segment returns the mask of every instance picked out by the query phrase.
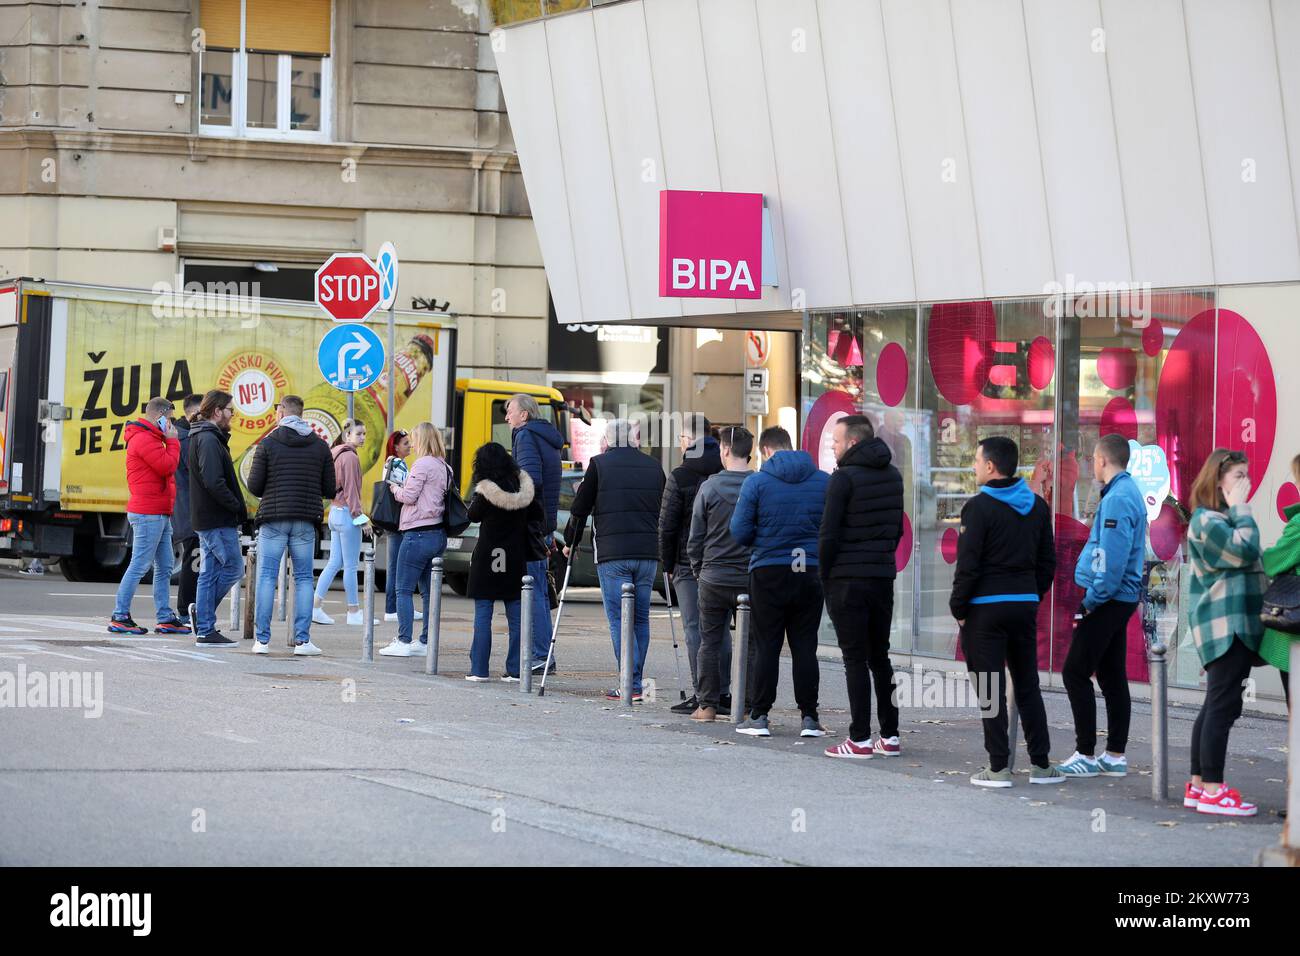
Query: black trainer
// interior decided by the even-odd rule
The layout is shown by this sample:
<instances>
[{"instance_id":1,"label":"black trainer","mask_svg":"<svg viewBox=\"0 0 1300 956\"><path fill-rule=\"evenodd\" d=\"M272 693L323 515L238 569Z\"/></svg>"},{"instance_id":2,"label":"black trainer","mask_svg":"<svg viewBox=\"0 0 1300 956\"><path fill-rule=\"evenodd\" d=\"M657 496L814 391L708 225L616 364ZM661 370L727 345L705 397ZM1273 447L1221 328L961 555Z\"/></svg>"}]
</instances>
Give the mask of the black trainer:
<instances>
[{"instance_id":1,"label":"black trainer","mask_svg":"<svg viewBox=\"0 0 1300 956\"><path fill-rule=\"evenodd\" d=\"M731 695L720 695L719 705L715 708L717 717L731 716L731 708L732 700Z\"/></svg>"},{"instance_id":2,"label":"black trainer","mask_svg":"<svg viewBox=\"0 0 1300 956\"><path fill-rule=\"evenodd\" d=\"M691 714L697 709L698 705L697 697L693 694L691 697L674 705L670 709L671 712L681 714Z\"/></svg>"},{"instance_id":3,"label":"black trainer","mask_svg":"<svg viewBox=\"0 0 1300 956\"><path fill-rule=\"evenodd\" d=\"M218 629L208 634L200 637L195 641L195 646L213 649L216 648L229 648L238 646L238 642L225 637Z\"/></svg>"},{"instance_id":4,"label":"black trainer","mask_svg":"<svg viewBox=\"0 0 1300 956\"><path fill-rule=\"evenodd\" d=\"M537 675L542 675L544 670L548 674L553 675L557 673L557 663L553 658L550 663L549 670L546 666L546 661L537 661L532 664L531 669L532 674Z\"/></svg>"}]
</instances>

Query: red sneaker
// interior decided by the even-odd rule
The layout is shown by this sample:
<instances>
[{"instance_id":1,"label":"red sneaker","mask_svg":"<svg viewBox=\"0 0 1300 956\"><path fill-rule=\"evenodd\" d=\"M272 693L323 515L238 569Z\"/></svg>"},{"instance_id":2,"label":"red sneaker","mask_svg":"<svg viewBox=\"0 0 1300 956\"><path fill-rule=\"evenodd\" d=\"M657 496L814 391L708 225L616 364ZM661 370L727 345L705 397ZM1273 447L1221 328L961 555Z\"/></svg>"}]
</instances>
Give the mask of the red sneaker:
<instances>
[{"instance_id":1,"label":"red sneaker","mask_svg":"<svg viewBox=\"0 0 1300 956\"><path fill-rule=\"evenodd\" d=\"M1202 792L1198 802L1197 811L1201 813L1243 817L1254 816L1257 812L1257 807L1243 800L1239 792L1225 784L1215 793Z\"/></svg>"},{"instance_id":2,"label":"red sneaker","mask_svg":"<svg viewBox=\"0 0 1300 956\"><path fill-rule=\"evenodd\" d=\"M873 746L874 751L876 755L889 757L894 756L899 756L901 753L901 748L898 736L887 738L882 736L877 738Z\"/></svg>"},{"instance_id":3,"label":"red sneaker","mask_svg":"<svg viewBox=\"0 0 1300 956\"><path fill-rule=\"evenodd\" d=\"M1202 788L1196 786L1189 781L1185 785L1185 791L1183 804L1185 808L1196 810L1203 792Z\"/></svg>"},{"instance_id":4,"label":"red sneaker","mask_svg":"<svg viewBox=\"0 0 1300 956\"><path fill-rule=\"evenodd\" d=\"M874 755L874 749L870 740L862 747L847 738L842 743L827 748L824 752L826 756L834 758L861 759L871 759Z\"/></svg>"}]
</instances>

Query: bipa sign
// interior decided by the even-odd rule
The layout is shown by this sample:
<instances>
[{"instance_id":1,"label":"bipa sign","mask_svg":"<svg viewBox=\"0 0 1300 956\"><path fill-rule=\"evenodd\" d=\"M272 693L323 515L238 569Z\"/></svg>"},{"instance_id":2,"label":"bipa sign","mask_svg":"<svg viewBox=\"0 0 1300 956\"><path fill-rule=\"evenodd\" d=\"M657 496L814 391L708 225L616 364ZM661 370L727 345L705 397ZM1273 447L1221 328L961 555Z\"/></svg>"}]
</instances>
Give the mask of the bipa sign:
<instances>
[{"instance_id":1,"label":"bipa sign","mask_svg":"<svg viewBox=\"0 0 1300 956\"><path fill-rule=\"evenodd\" d=\"M660 194L660 236L659 295L665 297L690 297L736 299L761 299L762 257L762 194L664 190Z\"/></svg>"}]
</instances>

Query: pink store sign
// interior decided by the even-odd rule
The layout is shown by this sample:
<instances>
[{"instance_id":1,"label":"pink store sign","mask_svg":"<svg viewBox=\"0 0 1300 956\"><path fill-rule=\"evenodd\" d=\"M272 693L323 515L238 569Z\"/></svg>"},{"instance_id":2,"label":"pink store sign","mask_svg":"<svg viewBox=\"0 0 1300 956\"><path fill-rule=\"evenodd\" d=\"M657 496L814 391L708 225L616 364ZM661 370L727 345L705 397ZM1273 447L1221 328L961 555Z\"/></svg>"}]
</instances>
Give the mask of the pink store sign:
<instances>
[{"instance_id":1,"label":"pink store sign","mask_svg":"<svg viewBox=\"0 0 1300 956\"><path fill-rule=\"evenodd\" d=\"M664 190L660 194L659 295L665 297L688 297L734 299L761 299L763 216L762 193L742 193Z\"/></svg>"}]
</instances>

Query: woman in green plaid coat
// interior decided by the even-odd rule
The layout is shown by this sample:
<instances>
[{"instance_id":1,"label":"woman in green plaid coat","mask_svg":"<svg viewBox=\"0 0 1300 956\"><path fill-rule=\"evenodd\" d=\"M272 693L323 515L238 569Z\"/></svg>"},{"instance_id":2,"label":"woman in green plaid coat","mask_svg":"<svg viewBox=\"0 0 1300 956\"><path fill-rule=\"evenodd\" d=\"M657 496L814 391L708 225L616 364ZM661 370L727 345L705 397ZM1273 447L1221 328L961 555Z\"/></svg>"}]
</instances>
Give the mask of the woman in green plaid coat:
<instances>
[{"instance_id":1,"label":"woman in green plaid coat","mask_svg":"<svg viewBox=\"0 0 1300 956\"><path fill-rule=\"evenodd\" d=\"M1300 574L1300 503L1286 507L1284 512L1287 522L1280 538L1274 545L1263 552L1262 562L1265 573L1271 578L1284 574ZM1291 640L1300 638L1294 635L1266 628L1260 646L1259 653L1262 658L1279 669L1287 702L1290 709L1289 682L1289 661ZM1291 467L1296 483L1300 486L1300 454L1292 460Z\"/></svg>"},{"instance_id":2,"label":"woman in green plaid coat","mask_svg":"<svg viewBox=\"0 0 1300 956\"><path fill-rule=\"evenodd\" d=\"M1189 502L1194 510L1187 530L1191 573L1189 624L1206 676L1205 700L1193 726L1191 745L1191 780L1185 787L1184 806L1204 813L1231 816L1254 816L1258 808L1242 799L1240 793L1223 782L1229 733L1243 706L1242 685L1257 662L1263 628L1260 618L1264 588L1259 530L1247 505L1250 489L1247 457L1241 452L1217 448L1208 458L1192 486Z\"/></svg>"}]
</instances>

